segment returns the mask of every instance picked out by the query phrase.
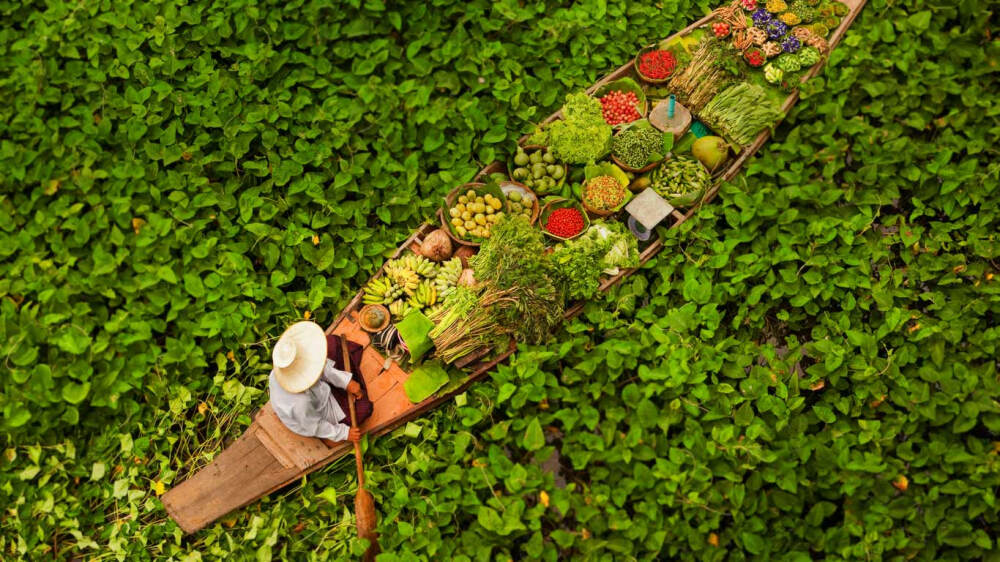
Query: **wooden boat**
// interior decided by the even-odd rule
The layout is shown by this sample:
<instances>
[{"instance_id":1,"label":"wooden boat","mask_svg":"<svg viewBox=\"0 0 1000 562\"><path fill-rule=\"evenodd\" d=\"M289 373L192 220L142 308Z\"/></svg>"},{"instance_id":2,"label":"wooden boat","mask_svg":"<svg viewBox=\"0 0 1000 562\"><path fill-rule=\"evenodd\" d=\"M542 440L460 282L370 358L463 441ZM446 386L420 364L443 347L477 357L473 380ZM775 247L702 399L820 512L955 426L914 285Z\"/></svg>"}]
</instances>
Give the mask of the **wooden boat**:
<instances>
[{"instance_id":1,"label":"wooden boat","mask_svg":"<svg viewBox=\"0 0 1000 562\"><path fill-rule=\"evenodd\" d=\"M257 412L248 429L204 468L163 495L161 499L168 514L187 533L194 533L226 514L285 486L351 452L351 444L347 442L336 443L297 435L288 430L278 418L268 403ZM461 386L447 393L433 396L417 404L410 403L402 388L409 374L395 362L388 363L370 344L369 334L361 329L356 320L363 294L359 292L326 331L365 345L361 368L370 398L375 404L373 415L361 427L370 436L382 435L423 414L461 393L513 353L516 347L514 343L500 353L487 357L482 354L466 357L455 364L467 374ZM677 228L716 196L720 183L736 177L746 161L771 137L766 129L715 175L715 182L697 206L683 211L675 209L665 221L669 228ZM862 8L866 0L840 0L850 8L828 40L831 51L837 45ZM425 236L439 226L436 221L423 224L402 244L393 257L397 257L417 248ZM635 74L631 60L587 89L590 94L609 82ZM641 248L640 261L644 265L664 247L660 239L654 238ZM631 269L603 280L599 290L606 291L636 270ZM712 21L710 14L667 39L682 37ZM479 172L477 179L495 172L506 172L505 164L494 162ZM795 90L785 100L781 109L786 114L799 98ZM583 311L583 302L568 307L564 314L568 320ZM806 78L816 76L825 61L820 61L807 73ZM560 117L557 112L542 123L547 123ZM373 278L383 275L381 268Z\"/></svg>"}]
</instances>

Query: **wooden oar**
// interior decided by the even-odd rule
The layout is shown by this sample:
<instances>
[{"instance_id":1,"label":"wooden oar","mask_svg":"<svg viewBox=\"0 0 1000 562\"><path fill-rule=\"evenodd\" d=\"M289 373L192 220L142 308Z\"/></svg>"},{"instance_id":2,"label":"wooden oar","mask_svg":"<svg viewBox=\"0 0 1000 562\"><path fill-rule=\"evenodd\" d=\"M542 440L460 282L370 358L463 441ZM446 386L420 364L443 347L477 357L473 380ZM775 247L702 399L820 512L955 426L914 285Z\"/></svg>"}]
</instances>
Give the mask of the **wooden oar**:
<instances>
[{"instance_id":1,"label":"wooden oar","mask_svg":"<svg viewBox=\"0 0 1000 562\"><path fill-rule=\"evenodd\" d=\"M377 526L377 518L373 496L365 487L365 481L361 447L360 442L354 442L354 447L358 480L358 489L355 499L356 522L359 538L364 538L370 540L370 545L365 554L364 559L371 562L379 551L376 532ZM346 372L351 373L350 361L346 336L340 335L341 343L342 358ZM358 427L355 404L355 396L349 393L348 400L352 427Z\"/></svg>"}]
</instances>

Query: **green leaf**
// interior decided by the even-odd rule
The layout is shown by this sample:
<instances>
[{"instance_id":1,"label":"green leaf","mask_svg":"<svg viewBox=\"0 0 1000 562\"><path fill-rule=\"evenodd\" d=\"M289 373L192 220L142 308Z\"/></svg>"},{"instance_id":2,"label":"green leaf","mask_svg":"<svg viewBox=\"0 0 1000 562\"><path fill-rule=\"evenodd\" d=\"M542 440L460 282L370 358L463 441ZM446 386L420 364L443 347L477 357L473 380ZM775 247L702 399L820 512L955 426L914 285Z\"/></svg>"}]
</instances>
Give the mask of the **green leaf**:
<instances>
[{"instance_id":1,"label":"green leaf","mask_svg":"<svg viewBox=\"0 0 1000 562\"><path fill-rule=\"evenodd\" d=\"M73 382L63 383L62 390L62 396L65 401L71 404L80 404L87 396L90 390L90 382L77 383Z\"/></svg>"},{"instance_id":2,"label":"green leaf","mask_svg":"<svg viewBox=\"0 0 1000 562\"><path fill-rule=\"evenodd\" d=\"M542 448L545 444L545 438L539 420L536 418L532 418L529 422L524 435L522 442L523 447L531 452Z\"/></svg>"}]
</instances>

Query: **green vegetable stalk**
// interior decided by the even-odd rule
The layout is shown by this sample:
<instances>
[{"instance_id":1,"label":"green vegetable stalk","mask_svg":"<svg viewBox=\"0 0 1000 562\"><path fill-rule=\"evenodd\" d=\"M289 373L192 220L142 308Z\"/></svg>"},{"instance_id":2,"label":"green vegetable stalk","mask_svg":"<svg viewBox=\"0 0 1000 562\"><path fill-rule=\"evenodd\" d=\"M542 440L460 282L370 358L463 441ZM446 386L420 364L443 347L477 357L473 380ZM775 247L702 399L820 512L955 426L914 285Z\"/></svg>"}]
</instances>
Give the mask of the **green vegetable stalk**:
<instances>
[{"instance_id":1,"label":"green vegetable stalk","mask_svg":"<svg viewBox=\"0 0 1000 562\"><path fill-rule=\"evenodd\" d=\"M769 99L765 90L756 84L744 82L732 86L721 92L707 104L701 114L702 119L736 143L743 146L749 144L760 131L774 123L782 114L777 103Z\"/></svg>"},{"instance_id":2,"label":"green vegetable stalk","mask_svg":"<svg viewBox=\"0 0 1000 562\"><path fill-rule=\"evenodd\" d=\"M469 260L476 279L486 287L478 305L489 312L494 322L512 335L516 340L535 344L543 342L550 336L552 329L562 321L564 297L554 281L556 275L550 255L545 252L543 235L524 218L515 216L501 218L493 226L490 238L482 244L479 253Z\"/></svg>"}]
</instances>

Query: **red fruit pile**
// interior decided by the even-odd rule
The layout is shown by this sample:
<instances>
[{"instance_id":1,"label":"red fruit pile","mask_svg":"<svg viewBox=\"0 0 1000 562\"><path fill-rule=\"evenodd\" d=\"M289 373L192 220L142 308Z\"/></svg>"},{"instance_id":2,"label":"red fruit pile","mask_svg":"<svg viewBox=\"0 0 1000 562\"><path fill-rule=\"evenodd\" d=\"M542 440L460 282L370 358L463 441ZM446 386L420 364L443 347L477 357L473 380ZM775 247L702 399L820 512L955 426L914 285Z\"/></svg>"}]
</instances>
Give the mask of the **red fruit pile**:
<instances>
[{"instance_id":1,"label":"red fruit pile","mask_svg":"<svg viewBox=\"0 0 1000 562\"><path fill-rule=\"evenodd\" d=\"M639 70L642 75L647 78L657 80L670 77L676 67L677 62L675 56L670 51L662 50L654 50L645 53L639 57Z\"/></svg>"},{"instance_id":2,"label":"red fruit pile","mask_svg":"<svg viewBox=\"0 0 1000 562\"><path fill-rule=\"evenodd\" d=\"M556 209L550 214L545 225L547 231L557 236L564 238L569 238L576 235L583 230L584 224L584 220L582 214L575 208L569 207Z\"/></svg>"},{"instance_id":3,"label":"red fruit pile","mask_svg":"<svg viewBox=\"0 0 1000 562\"><path fill-rule=\"evenodd\" d=\"M748 11L754 11L757 6L756 0L741 0L742 8Z\"/></svg>"},{"instance_id":4,"label":"red fruit pile","mask_svg":"<svg viewBox=\"0 0 1000 562\"><path fill-rule=\"evenodd\" d=\"M765 59L764 55L760 49L748 49L744 54L745 58L750 65L754 67L759 67L764 63Z\"/></svg>"},{"instance_id":5,"label":"red fruit pile","mask_svg":"<svg viewBox=\"0 0 1000 562\"><path fill-rule=\"evenodd\" d=\"M712 25L713 32L717 38L721 38L726 37L730 32L730 27L728 24L721 22L717 22Z\"/></svg>"},{"instance_id":6,"label":"red fruit pile","mask_svg":"<svg viewBox=\"0 0 1000 562\"><path fill-rule=\"evenodd\" d=\"M638 98L634 92L613 91L599 99L602 106L602 114L606 122L611 125L615 125L623 123L628 123L640 119L641 116L637 108L638 102Z\"/></svg>"}]
</instances>

